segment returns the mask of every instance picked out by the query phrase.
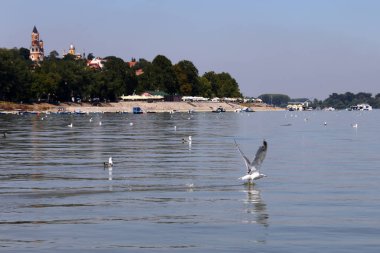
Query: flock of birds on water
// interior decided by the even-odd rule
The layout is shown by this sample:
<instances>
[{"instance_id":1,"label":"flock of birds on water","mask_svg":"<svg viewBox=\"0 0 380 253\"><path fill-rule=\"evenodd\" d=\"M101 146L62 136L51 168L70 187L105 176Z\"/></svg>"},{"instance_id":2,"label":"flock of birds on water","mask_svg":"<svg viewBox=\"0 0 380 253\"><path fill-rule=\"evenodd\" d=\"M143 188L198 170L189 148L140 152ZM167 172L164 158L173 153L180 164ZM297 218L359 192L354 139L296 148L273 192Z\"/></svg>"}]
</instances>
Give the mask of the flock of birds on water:
<instances>
[{"instance_id":1,"label":"flock of birds on water","mask_svg":"<svg viewBox=\"0 0 380 253\"><path fill-rule=\"evenodd\" d=\"M251 183L255 180L261 179L267 175L261 173L260 170L262 164L266 156L268 148L268 144L266 140L263 140L263 144L259 147L253 159L249 160L239 146L234 138L234 143L238 151L242 157L247 169L246 175L239 178L238 179L243 181L247 183ZM104 170L108 169L110 173L112 173L113 163L112 157L109 157L108 162L103 162ZM187 138L182 138L182 143L188 143L190 147L192 143L192 136L188 136ZM7 139L8 132L3 130L2 137ZM354 123L350 126L357 129L359 124ZM66 127L73 128L73 123L71 123ZM291 126L290 122L289 124L284 124L280 126ZM102 126L102 122L100 120L97 125ZM328 126L326 121L322 124L325 126ZM176 131L178 127L174 126L174 131ZM89 122L91 122L94 120L90 117ZM308 121L308 118L304 118L305 122ZM133 126L132 121L128 125Z\"/></svg>"},{"instance_id":2,"label":"flock of birds on water","mask_svg":"<svg viewBox=\"0 0 380 253\"><path fill-rule=\"evenodd\" d=\"M266 175L261 173L260 170L259 170L266 156L268 145L266 140L263 141L263 145L259 147L259 148L256 153L254 158L251 162L240 148L235 139L234 138L235 145L237 149L241 155L245 163L247 170L247 174L239 178L241 180L248 183L252 183L253 181L261 178L266 177ZM104 166L104 170L107 169L111 172L113 168L113 162L112 157L109 157L109 158L108 162L104 162L103 164ZM182 142L191 144L192 140L191 136L190 136L186 139L182 139Z\"/></svg>"}]
</instances>

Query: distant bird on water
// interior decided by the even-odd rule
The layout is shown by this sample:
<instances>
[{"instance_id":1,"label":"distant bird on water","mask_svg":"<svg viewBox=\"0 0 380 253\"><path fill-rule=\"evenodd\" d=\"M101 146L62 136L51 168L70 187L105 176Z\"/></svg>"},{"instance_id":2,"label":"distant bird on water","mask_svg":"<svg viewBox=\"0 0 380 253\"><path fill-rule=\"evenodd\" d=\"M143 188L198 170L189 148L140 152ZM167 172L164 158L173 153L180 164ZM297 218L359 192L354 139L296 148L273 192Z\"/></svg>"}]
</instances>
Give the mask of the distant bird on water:
<instances>
[{"instance_id":1,"label":"distant bird on water","mask_svg":"<svg viewBox=\"0 0 380 253\"><path fill-rule=\"evenodd\" d=\"M191 144L192 140L192 136L189 136L187 139L185 138L182 139L182 143L187 143Z\"/></svg>"},{"instance_id":2,"label":"distant bird on water","mask_svg":"<svg viewBox=\"0 0 380 253\"><path fill-rule=\"evenodd\" d=\"M104 162L104 169L109 168L107 169L112 170L113 164L112 157L109 157L109 161L108 162Z\"/></svg>"},{"instance_id":3,"label":"distant bird on water","mask_svg":"<svg viewBox=\"0 0 380 253\"><path fill-rule=\"evenodd\" d=\"M355 124L351 124L351 126L354 128L358 128L358 124L356 123Z\"/></svg>"},{"instance_id":4,"label":"distant bird on water","mask_svg":"<svg viewBox=\"0 0 380 253\"><path fill-rule=\"evenodd\" d=\"M72 123L67 126L71 128L73 127L73 123Z\"/></svg>"},{"instance_id":5,"label":"distant bird on water","mask_svg":"<svg viewBox=\"0 0 380 253\"><path fill-rule=\"evenodd\" d=\"M267 176L263 174L259 172L259 170L266 156L268 145L266 141L264 139L262 147L261 145L256 153L255 157L252 162L246 157L238 145L236 141L234 139L235 145L243 158L247 169L247 173L245 176L238 178L244 181L253 182L251 181L265 177Z\"/></svg>"}]
</instances>

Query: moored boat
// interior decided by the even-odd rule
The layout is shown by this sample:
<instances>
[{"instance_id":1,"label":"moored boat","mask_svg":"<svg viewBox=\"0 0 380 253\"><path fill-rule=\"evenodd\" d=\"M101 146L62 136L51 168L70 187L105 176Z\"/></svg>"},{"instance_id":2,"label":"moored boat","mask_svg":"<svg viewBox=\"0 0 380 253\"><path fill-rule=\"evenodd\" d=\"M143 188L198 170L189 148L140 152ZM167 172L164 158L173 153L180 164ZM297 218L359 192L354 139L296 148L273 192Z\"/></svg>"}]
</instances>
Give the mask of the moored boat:
<instances>
[{"instance_id":1,"label":"moored boat","mask_svg":"<svg viewBox=\"0 0 380 253\"><path fill-rule=\"evenodd\" d=\"M220 106L216 109L211 111L214 113L218 113L225 112L227 111L222 107Z\"/></svg>"}]
</instances>

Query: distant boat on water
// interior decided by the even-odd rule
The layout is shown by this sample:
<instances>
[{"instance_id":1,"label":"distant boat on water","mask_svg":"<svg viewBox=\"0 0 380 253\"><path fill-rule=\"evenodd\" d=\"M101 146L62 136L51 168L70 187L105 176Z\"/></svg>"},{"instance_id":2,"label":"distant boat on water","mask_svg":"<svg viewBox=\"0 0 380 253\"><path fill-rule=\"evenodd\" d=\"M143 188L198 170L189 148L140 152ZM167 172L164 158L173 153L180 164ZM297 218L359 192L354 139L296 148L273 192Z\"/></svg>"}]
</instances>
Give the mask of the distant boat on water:
<instances>
[{"instance_id":1,"label":"distant boat on water","mask_svg":"<svg viewBox=\"0 0 380 253\"><path fill-rule=\"evenodd\" d=\"M373 109L372 106L371 106L368 104L359 104L357 105L352 106L347 110L351 111L355 110L362 111L371 111Z\"/></svg>"},{"instance_id":2,"label":"distant boat on water","mask_svg":"<svg viewBox=\"0 0 380 253\"><path fill-rule=\"evenodd\" d=\"M211 111L214 113L218 113L225 112L227 111L222 107L220 106L216 109Z\"/></svg>"},{"instance_id":3,"label":"distant boat on water","mask_svg":"<svg viewBox=\"0 0 380 253\"><path fill-rule=\"evenodd\" d=\"M240 108L235 110L235 112L254 112L254 110L252 108L248 107L243 107L245 108Z\"/></svg>"},{"instance_id":4,"label":"distant boat on water","mask_svg":"<svg viewBox=\"0 0 380 253\"><path fill-rule=\"evenodd\" d=\"M143 114L143 110L139 107L133 107L133 111L132 109L133 114Z\"/></svg>"}]
</instances>

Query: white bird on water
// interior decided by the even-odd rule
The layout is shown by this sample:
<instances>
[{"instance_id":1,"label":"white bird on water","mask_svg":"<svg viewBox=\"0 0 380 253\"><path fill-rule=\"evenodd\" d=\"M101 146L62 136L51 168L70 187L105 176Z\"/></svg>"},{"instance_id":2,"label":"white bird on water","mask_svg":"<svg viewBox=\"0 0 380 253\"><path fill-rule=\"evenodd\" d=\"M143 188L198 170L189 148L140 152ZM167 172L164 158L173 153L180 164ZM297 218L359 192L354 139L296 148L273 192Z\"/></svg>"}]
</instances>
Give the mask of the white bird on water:
<instances>
[{"instance_id":1,"label":"white bird on water","mask_svg":"<svg viewBox=\"0 0 380 253\"><path fill-rule=\"evenodd\" d=\"M356 123L354 124L352 124L353 129L354 128L358 128L358 124Z\"/></svg>"},{"instance_id":2,"label":"white bird on water","mask_svg":"<svg viewBox=\"0 0 380 253\"><path fill-rule=\"evenodd\" d=\"M109 157L109 161L108 162L104 162L104 169L109 168L107 169L112 170L113 164L112 157Z\"/></svg>"},{"instance_id":3,"label":"white bird on water","mask_svg":"<svg viewBox=\"0 0 380 253\"><path fill-rule=\"evenodd\" d=\"M191 144L192 140L192 136L190 136L186 139L184 138L182 139L182 143L187 143Z\"/></svg>"},{"instance_id":4,"label":"white bird on water","mask_svg":"<svg viewBox=\"0 0 380 253\"><path fill-rule=\"evenodd\" d=\"M251 181L265 177L267 176L261 173L260 173L259 169L264 160L266 156L268 144L264 139L263 144L263 145L259 147L259 148L256 153L255 157L252 162L247 158L239 147L236 141L237 140L234 140L237 148L243 158L247 168L247 173L245 176L238 178L244 181L253 182Z\"/></svg>"},{"instance_id":5,"label":"white bird on water","mask_svg":"<svg viewBox=\"0 0 380 253\"><path fill-rule=\"evenodd\" d=\"M73 127L73 123L72 123L67 126L71 128Z\"/></svg>"}]
</instances>

